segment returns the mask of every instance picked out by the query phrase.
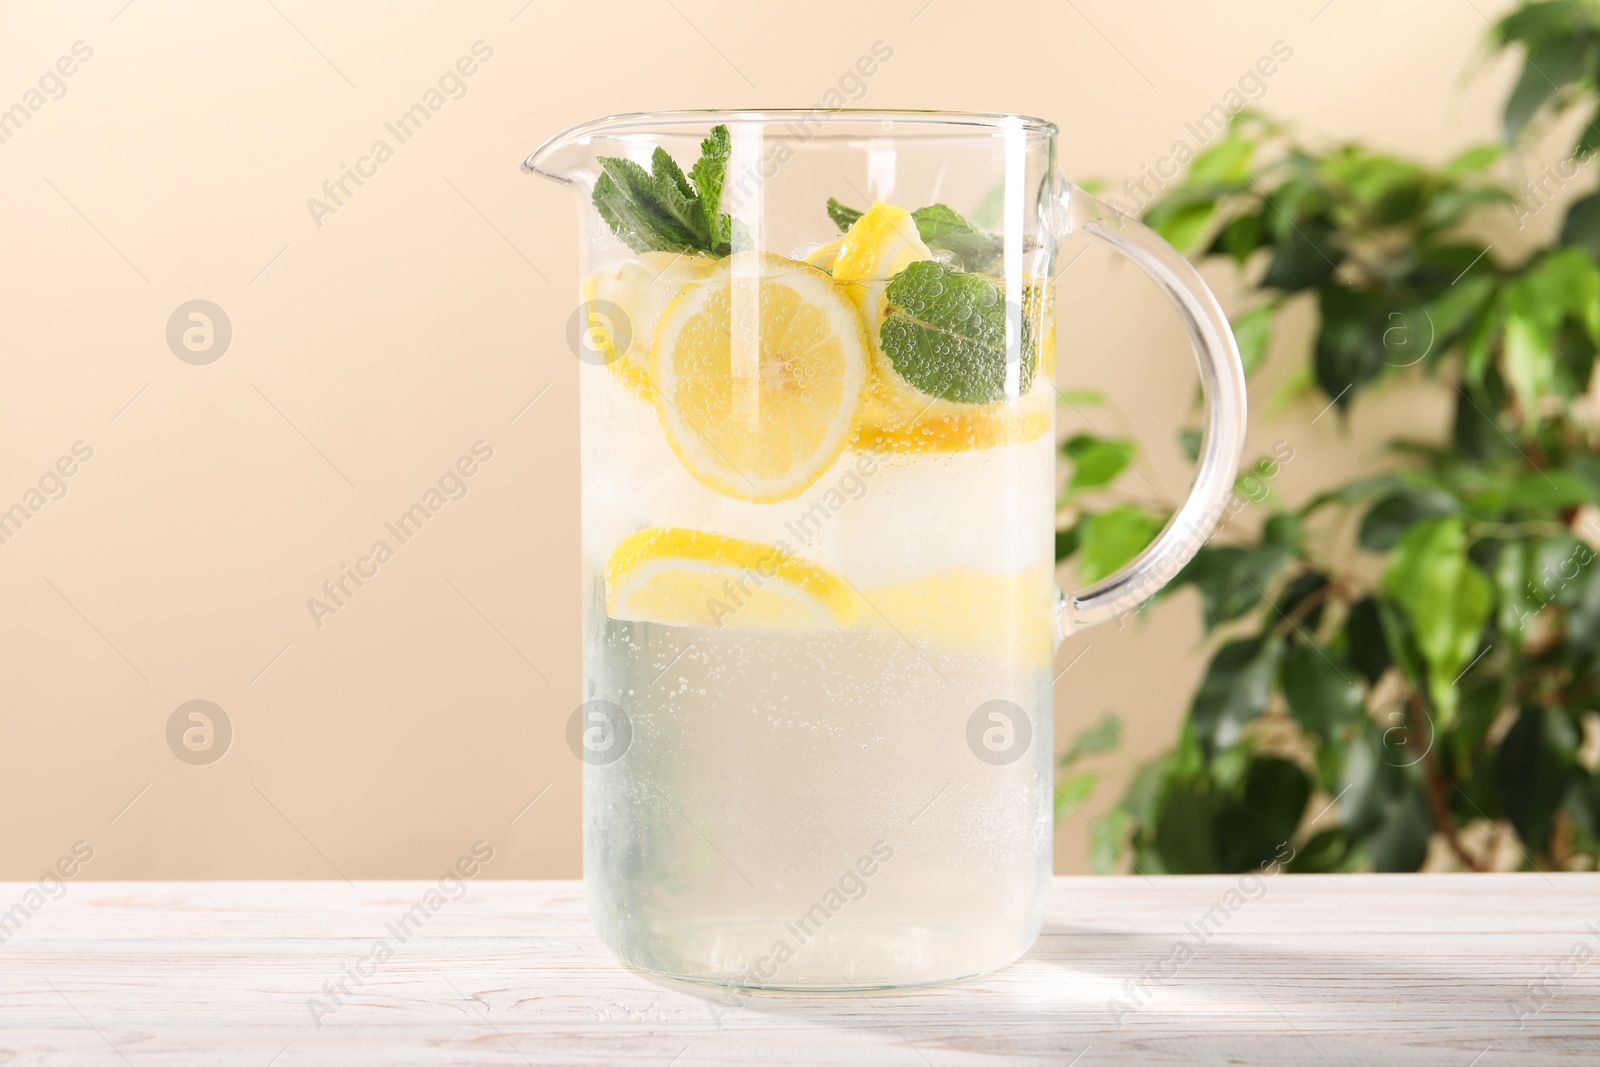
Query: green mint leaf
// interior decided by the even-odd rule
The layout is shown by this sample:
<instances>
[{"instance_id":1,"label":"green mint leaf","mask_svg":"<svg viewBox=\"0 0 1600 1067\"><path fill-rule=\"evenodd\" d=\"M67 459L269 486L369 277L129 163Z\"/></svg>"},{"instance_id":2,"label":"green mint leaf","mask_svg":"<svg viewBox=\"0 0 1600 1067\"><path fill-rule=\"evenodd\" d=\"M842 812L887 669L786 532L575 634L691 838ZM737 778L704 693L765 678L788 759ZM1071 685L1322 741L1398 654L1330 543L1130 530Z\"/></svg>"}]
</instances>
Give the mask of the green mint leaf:
<instances>
[{"instance_id":1,"label":"green mint leaf","mask_svg":"<svg viewBox=\"0 0 1600 1067\"><path fill-rule=\"evenodd\" d=\"M701 156L687 176L664 148L657 147L652 155L650 172L628 158L599 157L602 174L596 183L592 198L597 211L621 240L637 253L657 250L689 254L727 255L735 245L746 247L750 244L748 230L720 210L728 160L731 154L731 138L727 127L719 124L702 143Z\"/></svg>"},{"instance_id":2,"label":"green mint leaf","mask_svg":"<svg viewBox=\"0 0 1600 1067\"><path fill-rule=\"evenodd\" d=\"M957 211L941 203L917 209L911 213L920 237L930 249L947 251L953 254L967 270L985 273L994 272L999 266L1003 247L1001 239Z\"/></svg>"},{"instance_id":3,"label":"green mint leaf","mask_svg":"<svg viewBox=\"0 0 1600 1067\"><path fill-rule=\"evenodd\" d=\"M693 235L699 243L708 245L711 232L705 223L701 204L696 198L696 193L678 165L664 149L657 146L652 155L652 173L660 206L685 230Z\"/></svg>"},{"instance_id":4,"label":"green mint leaf","mask_svg":"<svg viewBox=\"0 0 1600 1067\"><path fill-rule=\"evenodd\" d=\"M990 274L999 268L1003 247L1001 239L972 220L941 202L915 210L911 213L920 238L930 249L952 253L965 270ZM827 204L828 215L842 232L847 231L864 213L829 197Z\"/></svg>"},{"instance_id":5,"label":"green mint leaf","mask_svg":"<svg viewBox=\"0 0 1600 1067\"><path fill-rule=\"evenodd\" d=\"M730 241L731 233L731 219L721 212L722 193L731 152L731 136L727 125L720 125L713 128L707 138L702 141L700 158L691 169L690 178L696 191L704 229L710 240L714 250ZM726 248L717 254L727 254Z\"/></svg>"},{"instance_id":6,"label":"green mint leaf","mask_svg":"<svg viewBox=\"0 0 1600 1067\"><path fill-rule=\"evenodd\" d=\"M827 202L827 213L842 233L846 231L862 216L863 212L847 206L830 197Z\"/></svg>"},{"instance_id":7,"label":"green mint leaf","mask_svg":"<svg viewBox=\"0 0 1600 1067\"><path fill-rule=\"evenodd\" d=\"M719 244L713 254L727 255L734 251L742 251L754 249L754 242L747 226L743 221L722 214L721 220L727 231L727 238Z\"/></svg>"},{"instance_id":8,"label":"green mint leaf","mask_svg":"<svg viewBox=\"0 0 1600 1067\"><path fill-rule=\"evenodd\" d=\"M674 190L686 201L694 198L697 194L676 162L664 148L657 146L652 153L652 174L658 185L664 189L670 186Z\"/></svg>"},{"instance_id":9,"label":"green mint leaf","mask_svg":"<svg viewBox=\"0 0 1600 1067\"><path fill-rule=\"evenodd\" d=\"M623 158L601 157L602 173L595 186L593 200L597 210L616 234L632 250L639 253L655 250L691 253L701 249L696 237L663 202L656 179L636 163Z\"/></svg>"},{"instance_id":10,"label":"green mint leaf","mask_svg":"<svg viewBox=\"0 0 1600 1067\"><path fill-rule=\"evenodd\" d=\"M1006 341L1007 303L999 288L980 275L961 272L936 261L915 261L889 282L886 292L890 310L880 329L881 347L899 375L926 395L964 403L988 403L1004 399L1008 365ZM1031 387L1036 363L1035 341L1029 318L1019 313L1015 316L1020 328L1019 392L1024 393Z\"/></svg>"}]
</instances>

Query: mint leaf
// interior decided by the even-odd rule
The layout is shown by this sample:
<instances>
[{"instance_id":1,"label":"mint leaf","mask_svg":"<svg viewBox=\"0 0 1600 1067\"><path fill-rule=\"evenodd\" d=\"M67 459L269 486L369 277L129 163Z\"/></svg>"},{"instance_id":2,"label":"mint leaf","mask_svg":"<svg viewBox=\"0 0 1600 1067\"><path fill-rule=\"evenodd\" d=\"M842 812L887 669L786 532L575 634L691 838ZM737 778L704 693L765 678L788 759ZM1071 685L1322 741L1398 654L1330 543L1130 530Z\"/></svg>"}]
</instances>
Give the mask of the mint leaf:
<instances>
[{"instance_id":1,"label":"mint leaf","mask_svg":"<svg viewBox=\"0 0 1600 1067\"><path fill-rule=\"evenodd\" d=\"M863 212L849 207L830 197L827 202L827 212L830 218L834 222L841 232L845 232L862 216Z\"/></svg>"},{"instance_id":2,"label":"mint leaf","mask_svg":"<svg viewBox=\"0 0 1600 1067\"><path fill-rule=\"evenodd\" d=\"M999 266L1003 247L1001 239L957 211L941 203L917 209L911 213L920 237L930 249L947 251L955 255L967 270L987 273L995 271Z\"/></svg>"},{"instance_id":3,"label":"mint leaf","mask_svg":"<svg viewBox=\"0 0 1600 1067\"><path fill-rule=\"evenodd\" d=\"M652 174L661 205L679 225L701 242L706 242L711 232L704 219L701 205L697 200L695 191L677 164L665 150L658 146L652 154Z\"/></svg>"},{"instance_id":4,"label":"mint leaf","mask_svg":"<svg viewBox=\"0 0 1600 1067\"><path fill-rule=\"evenodd\" d=\"M690 253L699 250L701 244L665 200L669 194L663 194L651 173L632 161L623 158L601 157L602 173L595 186L593 200L595 207L615 233L636 253L657 250Z\"/></svg>"},{"instance_id":5,"label":"mint leaf","mask_svg":"<svg viewBox=\"0 0 1600 1067\"><path fill-rule=\"evenodd\" d=\"M687 177L671 155L659 146L653 152L649 171L629 159L617 157L598 157L602 172L591 196L597 211L622 241L635 252L660 251L721 256L729 254L738 237L748 244L746 230L720 210L728 160L731 154L731 138L727 127L719 124L701 144L701 156Z\"/></svg>"},{"instance_id":6,"label":"mint leaf","mask_svg":"<svg viewBox=\"0 0 1600 1067\"><path fill-rule=\"evenodd\" d=\"M911 214L920 238L931 250L950 252L965 270L991 274L999 268L1003 247L1001 239L967 217L941 202L914 210ZM829 197L827 204L827 213L843 233L864 213Z\"/></svg>"},{"instance_id":7,"label":"mint leaf","mask_svg":"<svg viewBox=\"0 0 1600 1067\"><path fill-rule=\"evenodd\" d=\"M880 345L899 375L926 395L964 403L988 403L1004 399L1008 364L1006 342L1007 304L1001 291L983 276L958 271L937 261L916 261L891 280L885 290L890 310L880 329ZM1035 370L1035 345L1030 322L1018 309L1014 314L1020 329L1019 392L1026 393L1031 386Z\"/></svg>"},{"instance_id":8,"label":"mint leaf","mask_svg":"<svg viewBox=\"0 0 1600 1067\"><path fill-rule=\"evenodd\" d=\"M704 229L714 247L729 243L731 232L729 217L721 213L722 192L726 176L727 165L731 156L731 135L725 124L713 128L708 137L702 142L700 158L691 169L690 178L697 193Z\"/></svg>"},{"instance_id":9,"label":"mint leaf","mask_svg":"<svg viewBox=\"0 0 1600 1067\"><path fill-rule=\"evenodd\" d=\"M687 178L671 156L664 148L657 146L652 153L652 175L658 184L664 188L670 188L676 191L686 202L696 196L695 189L691 187Z\"/></svg>"}]
</instances>

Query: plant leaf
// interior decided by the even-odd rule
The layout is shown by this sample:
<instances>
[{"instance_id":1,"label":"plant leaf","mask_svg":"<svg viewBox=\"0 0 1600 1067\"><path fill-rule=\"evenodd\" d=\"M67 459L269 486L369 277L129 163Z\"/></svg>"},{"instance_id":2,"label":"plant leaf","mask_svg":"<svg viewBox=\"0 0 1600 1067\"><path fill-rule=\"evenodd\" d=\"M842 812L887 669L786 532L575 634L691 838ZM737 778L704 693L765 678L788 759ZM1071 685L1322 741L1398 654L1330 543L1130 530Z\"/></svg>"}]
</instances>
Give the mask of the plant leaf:
<instances>
[{"instance_id":1,"label":"plant leaf","mask_svg":"<svg viewBox=\"0 0 1600 1067\"><path fill-rule=\"evenodd\" d=\"M1255 308L1236 319L1232 325L1245 375L1250 376L1264 361L1270 342L1277 304L1269 302Z\"/></svg>"},{"instance_id":2,"label":"plant leaf","mask_svg":"<svg viewBox=\"0 0 1600 1067\"><path fill-rule=\"evenodd\" d=\"M1391 657L1377 603L1372 597L1366 597L1352 605L1346 618L1344 630L1346 646L1351 663L1372 686L1392 664Z\"/></svg>"},{"instance_id":3,"label":"plant leaf","mask_svg":"<svg viewBox=\"0 0 1600 1067\"><path fill-rule=\"evenodd\" d=\"M1261 212L1253 212L1236 216L1222 228L1207 251L1207 255L1225 254L1234 260L1236 265L1242 267L1252 254L1269 240Z\"/></svg>"},{"instance_id":4,"label":"plant leaf","mask_svg":"<svg viewBox=\"0 0 1600 1067\"><path fill-rule=\"evenodd\" d=\"M1378 724L1364 719L1354 739L1350 742L1340 778L1337 804L1347 833L1364 843L1374 869L1387 872L1415 871L1424 862L1434 823L1413 764L1404 764L1385 751Z\"/></svg>"},{"instance_id":5,"label":"plant leaf","mask_svg":"<svg viewBox=\"0 0 1600 1067\"><path fill-rule=\"evenodd\" d=\"M1314 635L1319 629L1327 607L1326 598L1332 584L1325 574L1314 570L1301 573L1284 586L1276 601L1276 610L1280 616L1297 620L1297 630L1289 636L1293 642L1301 637L1300 631L1308 631ZM1319 598L1301 614L1297 614L1299 607L1313 597Z\"/></svg>"},{"instance_id":6,"label":"plant leaf","mask_svg":"<svg viewBox=\"0 0 1600 1067\"><path fill-rule=\"evenodd\" d=\"M1092 872L1106 874L1117 870L1123 856L1119 843L1125 841L1128 835L1129 815L1121 808L1115 808L1092 824L1096 832L1091 834L1089 863Z\"/></svg>"},{"instance_id":7,"label":"plant leaf","mask_svg":"<svg viewBox=\"0 0 1600 1067\"><path fill-rule=\"evenodd\" d=\"M1087 516L1082 521L1083 531L1078 572L1083 581L1094 582L1112 573L1133 558L1151 542L1164 525L1165 520L1132 505L1118 505L1099 513Z\"/></svg>"},{"instance_id":8,"label":"plant leaf","mask_svg":"<svg viewBox=\"0 0 1600 1067\"><path fill-rule=\"evenodd\" d=\"M1108 712L1097 722L1080 731L1058 761L1060 766L1069 766L1082 756L1100 754L1112 750L1121 742L1121 720L1115 713Z\"/></svg>"},{"instance_id":9,"label":"plant leaf","mask_svg":"<svg viewBox=\"0 0 1600 1067\"><path fill-rule=\"evenodd\" d=\"M1382 335L1389 325L1387 305L1380 299L1357 290L1337 286L1321 290L1319 301L1320 319L1314 353L1314 370L1319 387L1342 408L1349 406L1354 391L1378 374L1384 359Z\"/></svg>"},{"instance_id":10,"label":"plant leaf","mask_svg":"<svg viewBox=\"0 0 1600 1067\"><path fill-rule=\"evenodd\" d=\"M1280 682L1290 714L1303 729L1326 739L1359 716L1363 706L1363 693L1353 679L1354 668L1343 667L1335 661L1337 651L1310 644L1299 644L1286 650L1280 670Z\"/></svg>"},{"instance_id":11,"label":"plant leaf","mask_svg":"<svg viewBox=\"0 0 1600 1067\"><path fill-rule=\"evenodd\" d=\"M1243 182L1249 174L1250 166L1256 147L1255 141L1246 137L1230 136L1216 145L1201 152L1191 162L1185 182L1192 185L1203 185Z\"/></svg>"},{"instance_id":12,"label":"plant leaf","mask_svg":"<svg viewBox=\"0 0 1600 1067\"><path fill-rule=\"evenodd\" d=\"M1255 547L1232 546L1204 547L1173 581L1175 587L1187 582L1195 585L1201 596L1205 625L1208 631L1223 623L1239 617L1262 605L1267 587L1293 557L1298 547L1298 531L1291 516L1277 515L1270 520L1259 545Z\"/></svg>"},{"instance_id":13,"label":"plant leaf","mask_svg":"<svg viewBox=\"0 0 1600 1067\"><path fill-rule=\"evenodd\" d=\"M1522 710L1501 743L1495 768L1501 806L1523 842L1535 853L1547 851L1554 817L1572 779L1579 740L1577 732L1568 716L1558 709L1527 705Z\"/></svg>"},{"instance_id":14,"label":"plant leaf","mask_svg":"<svg viewBox=\"0 0 1600 1067\"><path fill-rule=\"evenodd\" d=\"M1224 644L1214 655L1191 704L1190 718L1203 751L1212 752L1236 743L1247 723L1260 716L1266 707L1282 645L1278 638L1269 633Z\"/></svg>"},{"instance_id":15,"label":"plant leaf","mask_svg":"<svg viewBox=\"0 0 1600 1067\"><path fill-rule=\"evenodd\" d=\"M1107 399L1103 393L1094 390L1076 389L1058 390L1058 403L1066 404L1070 406L1103 406L1107 403Z\"/></svg>"},{"instance_id":16,"label":"plant leaf","mask_svg":"<svg viewBox=\"0 0 1600 1067\"><path fill-rule=\"evenodd\" d=\"M1170 784L1162 796L1155 824L1155 848L1164 869L1171 874L1210 874L1219 871L1215 822L1219 801L1215 792L1194 781L1179 780Z\"/></svg>"},{"instance_id":17,"label":"plant leaf","mask_svg":"<svg viewBox=\"0 0 1600 1067\"><path fill-rule=\"evenodd\" d=\"M1081 523L1064 530L1056 530L1055 535L1055 561L1058 563L1070 557L1077 552L1080 544L1080 533Z\"/></svg>"},{"instance_id":18,"label":"plant leaf","mask_svg":"<svg viewBox=\"0 0 1600 1067\"><path fill-rule=\"evenodd\" d=\"M1345 870L1345 861L1351 852L1349 839L1341 826L1320 831L1299 847L1294 857L1288 864L1288 870L1294 873L1333 873Z\"/></svg>"},{"instance_id":19,"label":"plant leaf","mask_svg":"<svg viewBox=\"0 0 1600 1067\"><path fill-rule=\"evenodd\" d=\"M1363 547L1376 552L1388 552L1410 526L1423 519L1453 514L1460 510L1457 501L1447 493L1434 489L1412 486L1400 486L1376 500L1363 518L1357 539Z\"/></svg>"},{"instance_id":20,"label":"plant leaf","mask_svg":"<svg viewBox=\"0 0 1600 1067\"><path fill-rule=\"evenodd\" d=\"M1217 814L1215 824L1219 869L1228 872L1256 870L1273 859L1289 841L1302 818L1311 790L1310 780L1297 764L1279 757L1251 758L1244 780L1242 795L1225 803Z\"/></svg>"},{"instance_id":21,"label":"plant leaf","mask_svg":"<svg viewBox=\"0 0 1600 1067\"><path fill-rule=\"evenodd\" d=\"M1484 144L1467 148L1451 159L1441 171L1442 175L1448 178L1458 178L1483 171L1500 159L1505 152L1500 145Z\"/></svg>"},{"instance_id":22,"label":"plant leaf","mask_svg":"<svg viewBox=\"0 0 1600 1067\"><path fill-rule=\"evenodd\" d=\"M1090 434L1076 434L1063 441L1061 452L1072 464L1071 476L1064 490L1064 496L1069 497L1083 491L1102 487L1110 483L1129 466L1136 447L1133 441L1126 439L1109 439Z\"/></svg>"},{"instance_id":23,"label":"plant leaf","mask_svg":"<svg viewBox=\"0 0 1600 1067\"><path fill-rule=\"evenodd\" d=\"M1429 693L1440 716L1440 728L1450 725L1457 703L1456 678L1478 650L1481 632L1488 619L1493 600L1492 583L1468 558L1462 520L1453 516L1425 520L1411 526L1402 536L1382 577L1384 594L1406 617L1428 670Z\"/></svg>"},{"instance_id":24,"label":"plant leaf","mask_svg":"<svg viewBox=\"0 0 1600 1067\"><path fill-rule=\"evenodd\" d=\"M1056 783L1053 809L1055 818L1059 820L1069 810L1078 809L1088 799L1098 779L1097 772L1086 771L1066 776Z\"/></svg>"},{"instance_id":25,"label":"plant leaf","mask_svg":"<svg viewBox=\"0 0 1600 1067\"><path fill-rule=\"evenodd\" d=\"M1320 218L1304 219L1296 224L1276 246L1276 251L1261 282L1263 288L1273 288L1289 293L1326 286L1335 273L1343 254L1334 243L1335 228ZM1325 294L1339 291L1323 289Z\"/></svg>"},{"instance_id":26,"label":"plant leaf","mask_svg":"<svg viewBox=\"0 0 1600 1067\"><path fill-rule=\"evenodd\" d=\"M1579 247L1592 254L1600 251L1600 193L1592 193L1572 202L1569 206L1561 229L1560 240L1563 245Z\"/></svg>"},{"instance_id":27,"label":"plant leaf","mask_svg":"<svg viewBox=\"0 0 1600 1067\"><path fill-rule=\"evenodd\" d=\"M1181 251L1190 251L1209 226L1217 210L1216 201L1208 196L1180 195L1185 192L1181 190L1172 196L1153 205L1144 215L1145 223L1170 244Z\"/></svg>"},{"instance_id":28,"label":"plant leaf","mask_svg":"<svg viewBox=\"0 0 1600 1067\"><path fill-rule=\"evenodd\" d=\"M1558 96L1566 85L1582 77L1594 67L1594 43L1585 37L1557 37L1540 40L1526 51L1523 70L1506 103L1503 118L1505 137L1508 143L1515 142L1547 101Z\"/></svg>"}]
</instances>

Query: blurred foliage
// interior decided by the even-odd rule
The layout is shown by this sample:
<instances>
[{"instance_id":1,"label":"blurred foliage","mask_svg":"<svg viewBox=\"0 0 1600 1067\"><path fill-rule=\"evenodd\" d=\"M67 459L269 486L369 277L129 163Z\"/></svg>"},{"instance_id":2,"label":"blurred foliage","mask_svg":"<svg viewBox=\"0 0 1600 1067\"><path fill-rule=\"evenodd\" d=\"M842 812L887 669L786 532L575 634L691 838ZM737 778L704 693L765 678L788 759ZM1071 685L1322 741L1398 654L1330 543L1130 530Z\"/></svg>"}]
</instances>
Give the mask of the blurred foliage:
<instances>
[{"instance_id":1,"label":"blurred foliage","mask_svg":"<svg viewBox=\"0 0 1600 1067\"><path fill-rule=\"evenodd\" d=\"M1493 179L1501 148L1476 146L1437 168L1351 144L1314 149L1265 117L1244 112L1143 215L1148 224L1190 254L1237 264L1251 299L1233 323L1247 372L1263 364L1281 316L1296 304L1314 307L1313 339L1303 365L1272 403L1345 414L1372 391L1397 378L1418 378L1450 399L1454 414L1443 440L1392 440L1387 471L1327 489L1296 510L1278 506L1268 484L1295 449L1286 441L1244 475L1228 516L1259 506L1266 517L1250 538L1229 525L1170 585L1197 589L1212 653L1173 750L1140 769L1120 804L1097 825L1095 863L1153 872L1245 871L1270 858L1282 841L1296 845L1291 871L1416 870L1439 839L1462 868L1593 869L1600 845L1600 577L1591 544L1600 543L1600 407L1589 393L1600 332L1600 193L1570 202L1557 242L1509 263L1487 236L1544 209L1549 199L1530 182L1519 197ZM1513 149L1568 109L1595 107L1600 76L1600 1L1558 0L1521 5L1492 29L1489 51L1514 51L1522 67L1503 114L1505 141ZM1062 445L1071 470L1062 498L1058 554L1091 578L1109 573L1147 545L1168 515L1163 507L1117 498L1137 470L1132 441L1080 433ZM1600 144L1598 109L1556 173L1574 178ZM1082 800L1083 773L1070 767L1062 786ZM1098 397L1066 400L1081 415ZM1199 435L1188 429L1181 442L1193 456Z\"/></svg>"}]
</instances>

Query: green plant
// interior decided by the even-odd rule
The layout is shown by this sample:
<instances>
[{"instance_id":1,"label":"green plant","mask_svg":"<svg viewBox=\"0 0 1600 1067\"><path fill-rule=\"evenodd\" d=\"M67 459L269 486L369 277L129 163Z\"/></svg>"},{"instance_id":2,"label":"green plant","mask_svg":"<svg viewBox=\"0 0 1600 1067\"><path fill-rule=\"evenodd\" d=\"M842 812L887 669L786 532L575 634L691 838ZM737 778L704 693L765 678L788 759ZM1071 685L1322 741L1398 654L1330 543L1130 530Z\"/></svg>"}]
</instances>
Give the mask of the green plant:
<instances>
[{"instance_id":1,"label":"green plant","mask_svg":"<svg viewBox=\"0 0 1600 1067\"><path fill-rule=\"evenodd\" d=\"M1509 262L1482 234L1492 211L1524 218L1537 209L1488 177L1500 150L1474 147L1438 169L1352 145L1313 149L1265 118L1241 113L1225 138L1196 158L1182 183L1146 210L1146 221L1180 247L1231 260L1245 273L1253 302L1234 322L1247 371L1260 365L1281 312L1299 302L1316 307L1310 359L1274 404L1316 393L1306 407L1345 409L1398 376L1419 376L1450 398L1455 414L1445 439L1391 441L1392 469L1320 493L1299 509L1274 508L1256 536L1239 539L1233 526L1200 553L1172 585L1196 587L1214 650L1173 750L1139 771L1121 802L1099 825L1099 836L1143 872L1245 871L1293 839L1292 871L1417 870L1438 834L1460 866L1477 870L1505 861L1546 869L1593 867L1600 852L1600 782L1591 745L1600 706L1600 577L1591 545L1600 535L1600 418L1587 402L1600 332L1600 193L1573 203L1558 243ZM1507 143L1516 143L1536 120L1593 99L1600 74L1600 2L1560 0L1522 5L1494 27L1490 49L1517 48L1524 64L1503 116ZM1085 491L1104 489L1130 459L1133 443L1080 434L1063 446L1072 467L1057 554L1098 575L1139 551L1165 518L1157 508L1123 502L1084 507ZM1260 464L1239 491L1266 504L1279 456ZM1600 144L1598 111L1561 171L1575 173Z\"/></svg>"}]
</instances>

